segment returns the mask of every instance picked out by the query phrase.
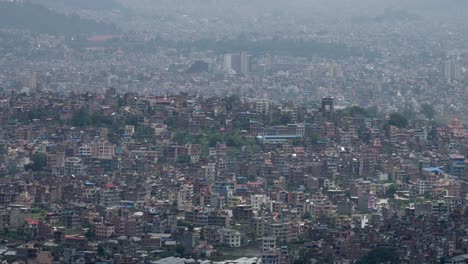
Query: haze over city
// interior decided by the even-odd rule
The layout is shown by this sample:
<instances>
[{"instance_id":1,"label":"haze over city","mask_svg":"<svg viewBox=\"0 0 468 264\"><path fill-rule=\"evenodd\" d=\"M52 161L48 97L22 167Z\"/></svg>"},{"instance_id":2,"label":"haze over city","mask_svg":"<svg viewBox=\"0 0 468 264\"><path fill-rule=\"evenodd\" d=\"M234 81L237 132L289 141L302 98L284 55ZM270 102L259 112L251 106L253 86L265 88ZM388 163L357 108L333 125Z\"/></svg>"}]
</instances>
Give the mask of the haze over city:
<instances>
[{"instance_id":1,"label":"haze over city","mask_svg":"<svg viewBox=\"0 0 468 264\"><path fill-rule=\"evenodd\" d=\"M1 263L230 264L269 264L468 263L468 0L121 0L0 0L0 259Z\"/></svg>"}]
</instances>

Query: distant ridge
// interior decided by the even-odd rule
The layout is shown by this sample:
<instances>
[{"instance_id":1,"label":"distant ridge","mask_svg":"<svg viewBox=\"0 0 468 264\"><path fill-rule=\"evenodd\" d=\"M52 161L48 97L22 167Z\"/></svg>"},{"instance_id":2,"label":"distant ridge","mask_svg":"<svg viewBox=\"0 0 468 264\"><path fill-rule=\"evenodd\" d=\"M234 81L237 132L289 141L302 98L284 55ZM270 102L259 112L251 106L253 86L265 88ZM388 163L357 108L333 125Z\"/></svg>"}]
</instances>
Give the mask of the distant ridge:
<instances>
[{"instance_id":1,"label":"distant ridge","mask_svg":"<svg viewBox=\"0 0 468 264\"><path fill-rule=\"evenodd\" d=\"M100 22L81 18L77 15L66 15L58 13L41 5L25 2L8 2L0 1L0 26L3 27L27 30L38 33L43 33L55 35L91 34L104 33L115 33L118 31L114 25L112 25Z\"/></svg>"},{"instance_id":2,"label":"distant ridge","mask_svg":"<svg viewBox=\"0 0 468 264\"><path fill-rule=\"evenodd\" d=\"M53 9L60 7L72 9L81 9L98 10L102 10L123 9L124 8L118 1L114 0L29 0L33 3L38 3Z\"/></svg>"}]
</instances>

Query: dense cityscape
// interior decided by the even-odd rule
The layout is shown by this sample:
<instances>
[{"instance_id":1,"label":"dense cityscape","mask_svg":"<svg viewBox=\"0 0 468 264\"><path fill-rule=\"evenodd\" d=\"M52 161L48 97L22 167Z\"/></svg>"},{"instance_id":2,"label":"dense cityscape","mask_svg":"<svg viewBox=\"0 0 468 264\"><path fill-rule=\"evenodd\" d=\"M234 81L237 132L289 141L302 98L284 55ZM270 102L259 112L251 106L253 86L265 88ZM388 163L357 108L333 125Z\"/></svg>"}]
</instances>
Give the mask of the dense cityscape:
<instances>
[{"instance_id":1,"label":"dense cityscape","mask_svg":"<svg viewBox=\"0 0 468 264\"><path fill-rule=\"evenodd\" d=\"M8 263L52 264L56 263L271 264L468 263L468 29L468 2L454 0L446 5L435 0L387 1L298 0L287 3L282 0L131 0L0 0L0 199L0 262Z\"/></svg>"}]
</instances>

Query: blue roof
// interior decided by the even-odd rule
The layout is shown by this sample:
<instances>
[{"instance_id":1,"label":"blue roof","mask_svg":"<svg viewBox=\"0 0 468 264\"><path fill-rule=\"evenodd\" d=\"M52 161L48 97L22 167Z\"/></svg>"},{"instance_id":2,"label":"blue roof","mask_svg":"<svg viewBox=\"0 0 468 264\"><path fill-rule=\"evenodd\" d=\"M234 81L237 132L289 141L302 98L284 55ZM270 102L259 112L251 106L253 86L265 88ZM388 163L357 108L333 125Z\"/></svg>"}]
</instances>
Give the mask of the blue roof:
<instances>
[{"instance_id":1,"label":"blue roof","mask_svg":"<svg viewBox=\"0 0 468 264\"><path fill-rule=\"evenodd\" d=\"M89 186L91 186L95 184L91 182L86 180L84 183L84 185Z\"/></svg>"},{"instance_id":2,"label":"blue roof","mask_svg":"<svg viewBox=\"0 0 468 264\"><path fill-rule=\"evenodd\" d=\"M441 168L437 167L426 167L428 168L424 168L422 169L428 172L439 174L443 172L443 170Z\"/></svg>"},{"instance_id":3,"label":"blue roof","mask_svg":"<svg viewBox=\"0 0 468 264\"><path fill-rule=\"evenodd\" d=\"M270 139L283 138L297 138L301 136L295 135L260 135L256 137L261 138Z\"/></svg>"}]
</instances>

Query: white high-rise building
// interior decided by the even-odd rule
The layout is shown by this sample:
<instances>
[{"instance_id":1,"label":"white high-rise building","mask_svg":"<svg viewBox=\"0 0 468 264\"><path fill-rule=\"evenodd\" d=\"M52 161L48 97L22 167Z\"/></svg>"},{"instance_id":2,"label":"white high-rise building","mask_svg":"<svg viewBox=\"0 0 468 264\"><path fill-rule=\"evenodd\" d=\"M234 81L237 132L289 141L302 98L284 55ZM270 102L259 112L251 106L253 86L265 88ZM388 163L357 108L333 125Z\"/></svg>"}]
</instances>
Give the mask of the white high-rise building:
<instances>
[{"instance_id":1,"label":"white high-rise building","mask_svg":"<svg viewBox=\"0 0 468 264\"><path fill-rule=\"evenodd\" d=\"M460 62L452 59L447 61L444 64L444 77L447 82L447 83L451 83L455 81L461 81L463 77Z\"/></svg>"},{"instance_id":2,"label":"white high-rise building","mask_svg":"<svg viewBox=\"0 0 468 264\"><path fill-rule=\"evenodd\" d=\"M223 67L225 71L231 74L242 74L247 75L250 71L250 55L244 52L240 53L225 54L224 56Z\"/></svg>"},{"instance_id":3,"label":"white high-rise building","mask_svg":"<svg viewBox=\"0 0 468 264\"><path fill-rule=\"evenodd\" d=\"M242 74L247 75L250 71L250 55L244 52L243 51L240 55L241 63L241 72Z\"/></svg>"},{"instance_id":4,"label":"white high-rise building","mask_svg":"<svg viewBox=\"0 0 468 264\"><path fill-rule=\"evenodd\" d=\"M224 70L231 70L232 64L232 54L224 54L224 59L223 66Z\"/></svg>"}]
</instances>

